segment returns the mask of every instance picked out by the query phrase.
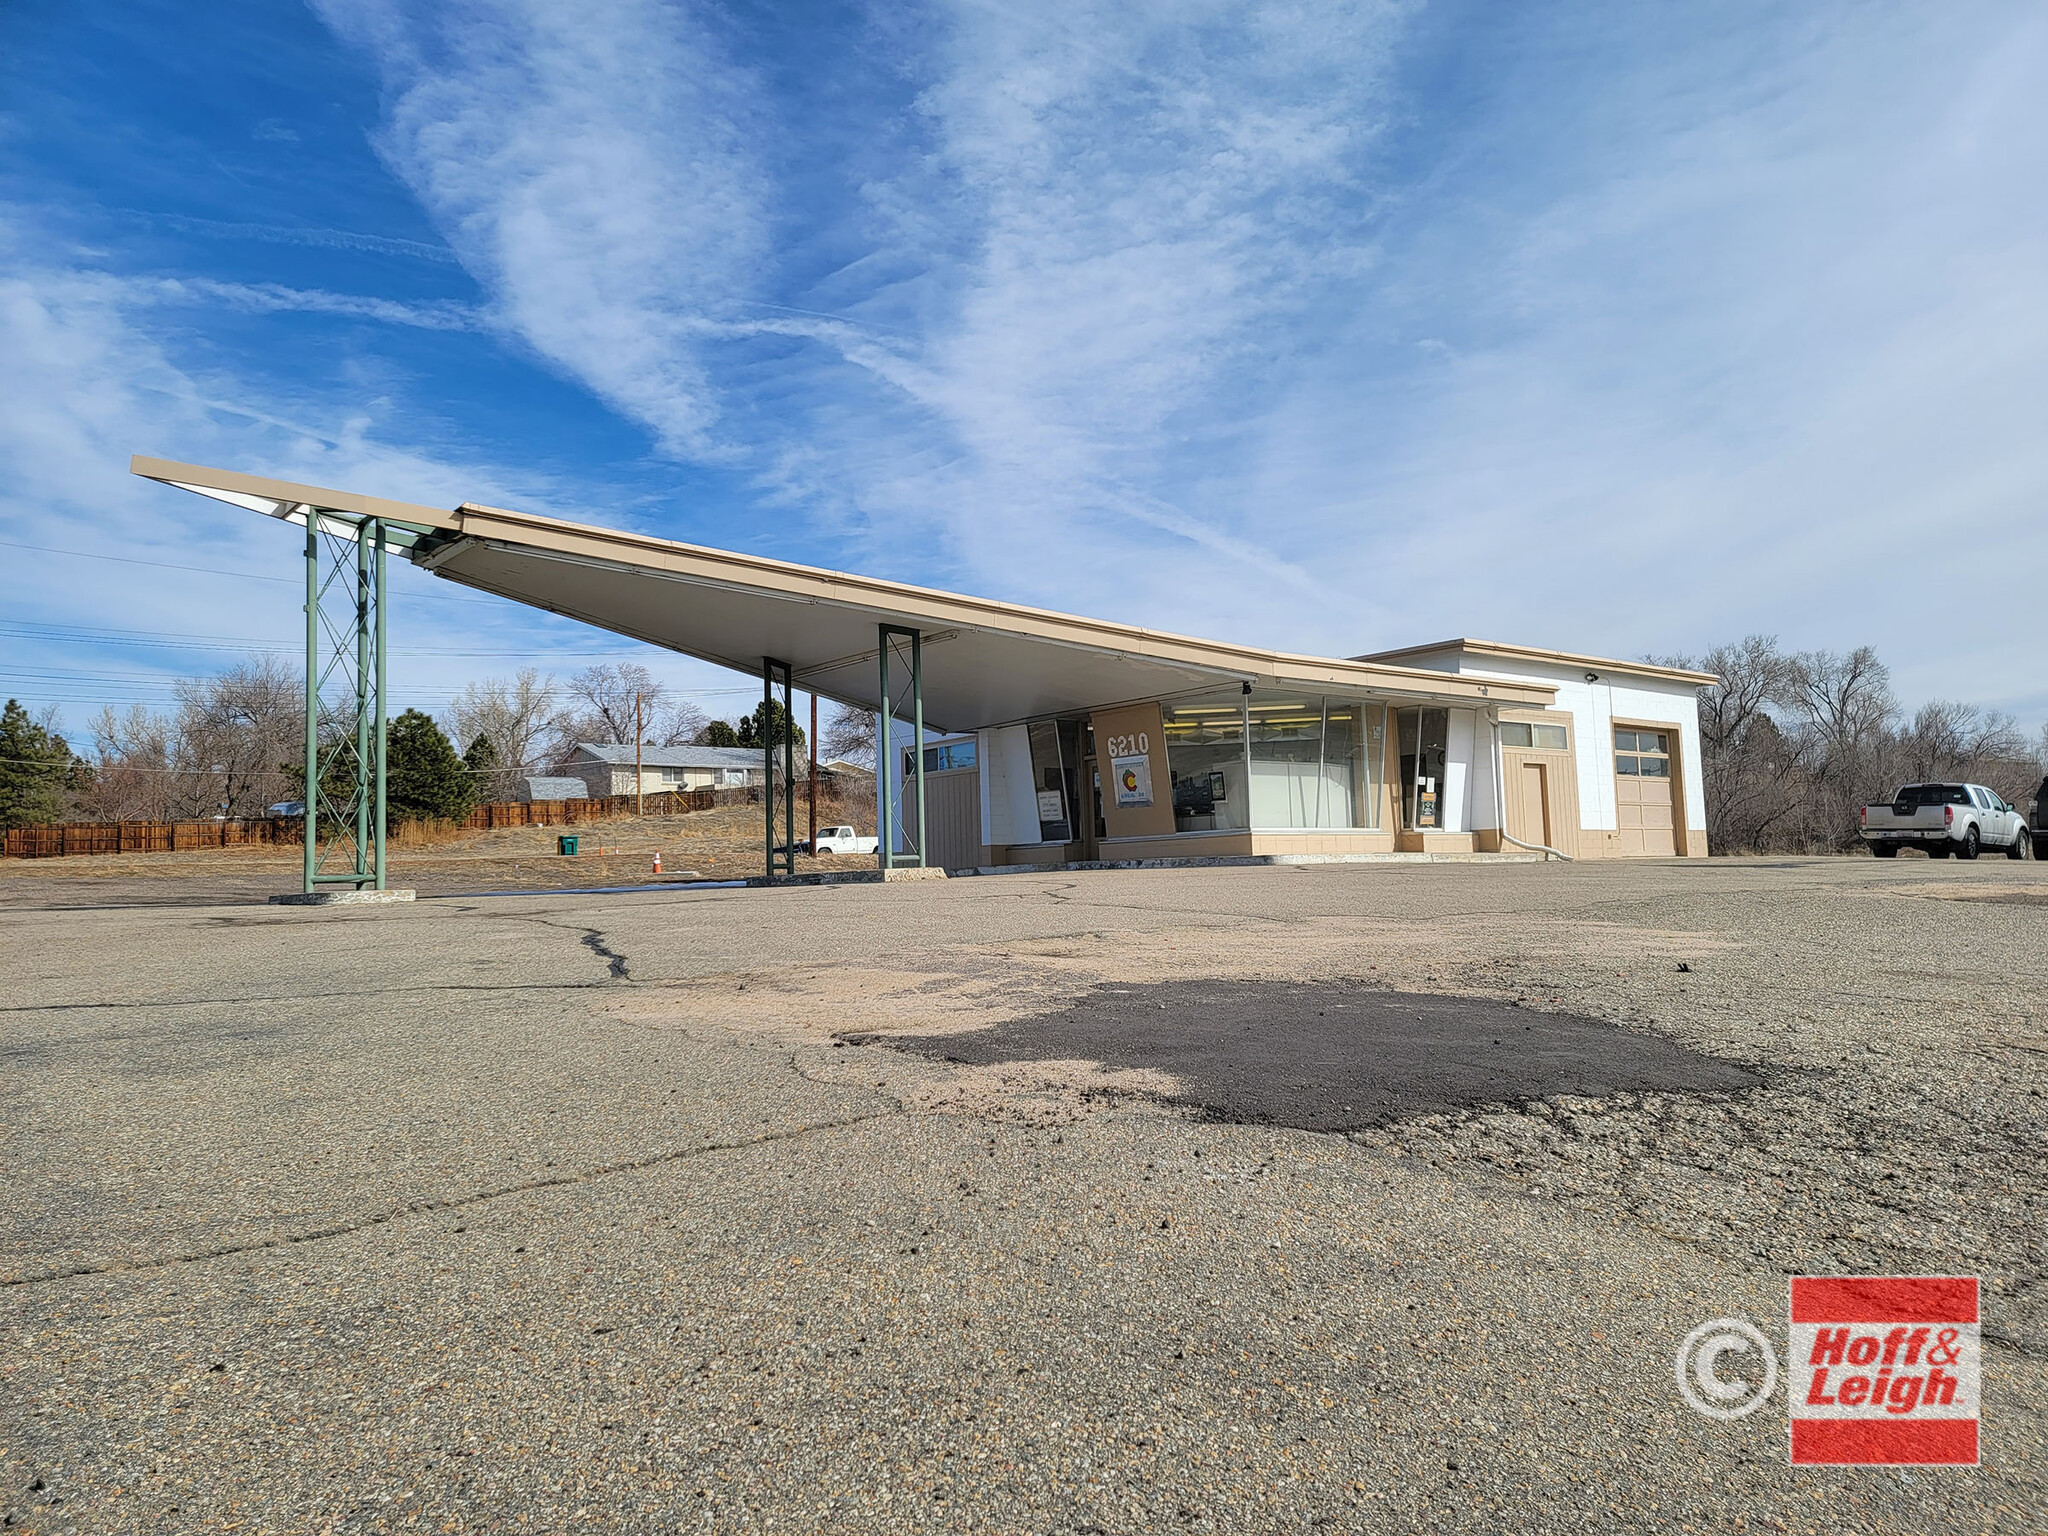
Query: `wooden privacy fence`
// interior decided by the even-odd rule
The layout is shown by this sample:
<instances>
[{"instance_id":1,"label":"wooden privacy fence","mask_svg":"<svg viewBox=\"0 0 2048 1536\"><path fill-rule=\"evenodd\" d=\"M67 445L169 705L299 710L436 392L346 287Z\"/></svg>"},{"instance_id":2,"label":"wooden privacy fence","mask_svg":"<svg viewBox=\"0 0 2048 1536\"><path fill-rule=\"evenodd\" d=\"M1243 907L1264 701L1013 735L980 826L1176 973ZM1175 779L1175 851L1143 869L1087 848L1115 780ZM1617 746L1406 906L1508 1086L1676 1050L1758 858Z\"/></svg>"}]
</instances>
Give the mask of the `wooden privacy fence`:
<instances>
[{"instance_id":1,"label":"wooden privacy fence","mask_svg":"<svg viewBox=\"0 0 2048 1536\"><path fill-rule=\"evenodd\" d=\"M636 796L630 795L550 801L492 803L476 807L458 826L473 830L507 827L567 825L632 815L636 808ZM644 796L644 813L650 815L667 816L714 809L716 804L743 802L757 793L749 790L721 791L702 789L652 793Z\"/></svg>"},{"instance_id":2,"label":"wooden privacy fence","mask_svg":"<svg viewBox=\"0 0 2048 1536\"><path fill-rule=\"evenodd\" d=\"M5 857L45 857L65 855L187 851L250 844L299 844L303 824L295 818L265 818L252 820L155 822L68 823L10 829L5 836Z\"/></svg>"},{"instance_id":3,"label":"wooden privacy fence","mask_svg":"<svg viewBox=\"0 0 2048 1536\"><path fill-rule=\"evenodd\" d=\"M253 844L301 844L304 821L293 817L214 821L70 823L10 829L5 835L4 856L29 858L74 855L187 851ZM568 825L633 815L634 795L559 801L492 803L476 807L458 826L472 831L506 827ZM700 790L652 793L643 797L646 815L670 816L713 809L716 805L758 801L758 789Z\"/></svg>"}]
</instances>

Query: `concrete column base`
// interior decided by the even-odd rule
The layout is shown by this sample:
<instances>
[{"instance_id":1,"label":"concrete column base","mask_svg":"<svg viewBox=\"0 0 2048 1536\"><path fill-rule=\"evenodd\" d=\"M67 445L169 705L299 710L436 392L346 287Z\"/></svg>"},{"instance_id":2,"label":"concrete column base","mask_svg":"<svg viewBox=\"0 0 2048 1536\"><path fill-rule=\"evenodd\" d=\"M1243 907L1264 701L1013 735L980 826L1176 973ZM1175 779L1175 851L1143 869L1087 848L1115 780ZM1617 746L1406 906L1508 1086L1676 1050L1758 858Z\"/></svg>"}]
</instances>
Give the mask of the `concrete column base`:
<instances>
[{"instance_id":1,"label":"concrete column base","mask_svg":"<svg viewBox=\"0 0 2048 1536\"><path fill-rule=\"evenodd\" d=\"M413 902L417 896L414 888L396 889L335 889L274 895L268 898L270 904L301 906L376 905Z\"/></svg>"}]
</instances>

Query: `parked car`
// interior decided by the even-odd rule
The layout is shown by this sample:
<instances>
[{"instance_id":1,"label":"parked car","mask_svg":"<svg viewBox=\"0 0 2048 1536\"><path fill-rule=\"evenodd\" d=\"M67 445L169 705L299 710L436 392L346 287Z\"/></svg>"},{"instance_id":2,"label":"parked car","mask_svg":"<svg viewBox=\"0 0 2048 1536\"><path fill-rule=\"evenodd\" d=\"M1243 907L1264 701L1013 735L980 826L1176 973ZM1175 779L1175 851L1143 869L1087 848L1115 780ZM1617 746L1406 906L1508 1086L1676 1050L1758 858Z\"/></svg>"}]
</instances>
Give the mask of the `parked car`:
<instances>
[{"instance_id":1,"label":"parked car","mask_svg":"<svg viewBox=\"0 0 2048 1536\"><path fill-rule=\"evenodd\" d=\"M1993 791L1981 785L1956 783L1918 783L1902 786L1889 803L1864 806L1861 813L1862 835L1876 857L1894 857L1902 846L1922 848L1930 857L1975 859L1983 847L2002 852L2010 859L2026 859L2033 837L2024 817Z\"/></svg>"},{"instance_id":2,"label":"parked car","mask_svg":"<svg viewBox=\"0 0 2048 1536\"><path fill-rule=\"evenodd\" d=\"M266 814L272 817L303 817L306 808L302 801L283 801L267 806Z\"/></svg>"},{"instance_id":3,"label":"parked car","mask_svg":"<svg viewBox=\"0 0 2048 1536\"><path fill-rule=\"evenodd\" d=\"M2037 789L2030 810L2030 815L2033 847L2038 850L2041 845L2043 836L2048 834L2048 777L2044 777Z\"/></svg>"},{"instance_id":4,"label":"parked car","mask_svg":"<svg viewBox=\"0 0 2048 1536\"><path fill-rule=\"evenodd\" d=\"M849 826L820 827L817 839L816 852L824 853L875 854L878 849L878 838L874 836L861 837L857 835L854 828Z\"/></svg>"}]
</instances>

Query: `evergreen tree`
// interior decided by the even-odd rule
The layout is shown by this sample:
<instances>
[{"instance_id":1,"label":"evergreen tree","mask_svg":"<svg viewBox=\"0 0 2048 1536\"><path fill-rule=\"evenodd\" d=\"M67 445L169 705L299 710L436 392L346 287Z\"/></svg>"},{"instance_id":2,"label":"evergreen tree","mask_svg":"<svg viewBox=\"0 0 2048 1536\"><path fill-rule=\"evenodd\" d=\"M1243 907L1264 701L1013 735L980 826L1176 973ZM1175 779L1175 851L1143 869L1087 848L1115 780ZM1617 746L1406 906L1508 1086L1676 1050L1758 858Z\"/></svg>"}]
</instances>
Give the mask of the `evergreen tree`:
<instances>
[{"instance_id":1,"label":"evergreen tree","mask_svg":"<svg viewBox=\"0 0 2048 1536\"><path fill-rule=\"evenodd\" d=\"M792 731L795 750L801 755L807 738L802 727L795 725L780 700L767 700L738 722L733 745L744 748L763 748L769 741L773 741L779 753L783 740L783 730Z\"/></svg>"},{"instance_id":2,"label":"evergreen tree","mask_svg":"<svg viewBox=\"0 0 2048 1536\"><path fill-rule=\"evenodd\" d=\"M740 745L739 737L731 724L722 720L710 720L698 734L698 744L707 746L728 748Z\"/></svg>"},{"instance_id":3,"label":"evergreen tree","mask_svg":"<svg viewBox=\"0 0 2048 1536\"><path fill-rule=\"evenodd\" d=\"M501 790L506 787L501 782L505 776L499 772L499 755L496 747L488 735L480 733L474 737L462 756L462 762L468 772L474 802L501 798Z\"/></svg>"},{"instance_id":4,"label":"evergreen tree","mask_svg":"<svg viewBox=\"0 0 2048 1536\"><path fill-rule=\"evenodd\" d=\"M64 790L73 773L74 759L65 739L34 719L17 701L10 698L0 713L0 831L20 826L49 824L60 819L64 809Z\"/></svg>"},{"instance_id":5,"label":"evergreen tree","mask_svg":"<svg viewBox=\"0 0 2048 1536\"><path fill-rule=\"evenodd\" d=\"M387 740L387 810L391 822L409 819L461 819L477 804L475 786L453 747L431 716L410 708L389 724Z\"/></svg>"}]
</instances>

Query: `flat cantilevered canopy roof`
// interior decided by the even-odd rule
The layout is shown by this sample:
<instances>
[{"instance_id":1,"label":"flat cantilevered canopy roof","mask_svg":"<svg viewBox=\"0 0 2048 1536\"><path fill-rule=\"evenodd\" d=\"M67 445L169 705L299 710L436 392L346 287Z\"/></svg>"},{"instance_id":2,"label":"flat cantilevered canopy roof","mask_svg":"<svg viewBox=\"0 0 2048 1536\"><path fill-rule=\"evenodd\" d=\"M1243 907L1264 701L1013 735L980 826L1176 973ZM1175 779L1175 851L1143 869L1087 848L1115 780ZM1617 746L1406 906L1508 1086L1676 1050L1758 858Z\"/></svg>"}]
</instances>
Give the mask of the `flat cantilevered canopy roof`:
<instances>
[{"instance_id":1,"label":"flat cantilevered canopy roof","mask_svg":"<svg viewBox=\"0 0 2048 1536\"><path fill-rule=\"evenodd\" d=\"M1387 663L1314 657L1233 645L466 503L450 511L139 456L130 464L133 473L297 523L318 512L349 524L376 517L396 526L415 564L437 576L756 676L767 657L790 664L796 686L846 704L880 708L878 624L896 625L922 632L924 713L929 727L951 733L1234 683L1448 703L1542 705L1555 696L1550 685L1481 680Z\"/></svg>"}]
</instances>

